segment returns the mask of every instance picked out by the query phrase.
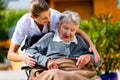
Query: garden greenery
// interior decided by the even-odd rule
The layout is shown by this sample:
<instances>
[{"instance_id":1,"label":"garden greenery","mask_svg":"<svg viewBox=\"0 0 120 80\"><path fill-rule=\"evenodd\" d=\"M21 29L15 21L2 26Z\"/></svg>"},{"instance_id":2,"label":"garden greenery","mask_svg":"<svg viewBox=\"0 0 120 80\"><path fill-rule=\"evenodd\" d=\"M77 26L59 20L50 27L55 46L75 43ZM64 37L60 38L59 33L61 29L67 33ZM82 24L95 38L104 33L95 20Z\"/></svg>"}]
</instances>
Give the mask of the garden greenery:
<instances>
[{"instance_id":1,"label":"garden greenery","mask_svg":"<svg viewBox=\"0 0 120 80\"><path fill-rule=\"evenodd\" d=\"M120 21L117 21L113 23L110 22L111 16L109 15L105 15L97 17L92 17L90 21L83 20L80 25L80 29L84 30L89 36L92 40L95 45L95 46L100 54L102 58L103 63L101 67L98 69L97 69L99 73L105 71L105 73L109 73L116 70L120 70Z\"/></svg>"},{"instance_id":2,"label":"garden greenery","mask_svg":"<svg viewBox=\"0 0 120 80\"><path fill-rule=\"evenodd\" d=\"M24 15L27 11L28 10L1 10L0 13L0 37L1 35L0 40L7 40L8 38L8 32L11 27L16 26L16 24L20 17Z\"/></svg>"},{"instance_id":3,"label":"garden greenery","mask_svg":"<svg viewBox=\"0 0 120 80\"><path fill-rule=\"evenodd\" d=\"M16 24L20 17L22 16L27 12L29 11L26 10L0 10L0 41L4 41L8 40L8 33L11 27L12 28L14 26L16 26ZM6 48L5 47L0 47L0 63L5 61L4 60L6 57L7 59L7 55Z\"/></svg>"}]
</instances>

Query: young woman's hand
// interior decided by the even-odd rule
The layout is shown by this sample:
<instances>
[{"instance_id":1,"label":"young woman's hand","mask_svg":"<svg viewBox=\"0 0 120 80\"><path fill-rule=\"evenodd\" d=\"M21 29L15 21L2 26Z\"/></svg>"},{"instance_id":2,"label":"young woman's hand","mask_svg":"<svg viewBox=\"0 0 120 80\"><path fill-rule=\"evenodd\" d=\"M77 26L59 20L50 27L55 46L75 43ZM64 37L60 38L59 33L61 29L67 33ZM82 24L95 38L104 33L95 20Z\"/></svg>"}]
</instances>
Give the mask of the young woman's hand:
<instances>
[{"instance_id":1,"label":"young woman's hand","mask_svg":"<svg viewBox=\"0 0 120 80\"><path fill-rule=\"evenodd\" d=\"M94 62L96 63L100 61L100 56L98 52L95 47L90 46L89 48L89 52L93 52L94 54Z\"/></svg>"},{"instance_id":2,"label":"young woman's hand","mask_svg":"<svg viewBox=\"0 0 120 80\"><path fill-rule=\"evenodd\" d=\"M28 53L24 53L26 54L21 55L22 59L22 61L30 67L34 67L36 63L35 59L31 57L33 57L34 56Z\"/></svg>"}]
</instances>

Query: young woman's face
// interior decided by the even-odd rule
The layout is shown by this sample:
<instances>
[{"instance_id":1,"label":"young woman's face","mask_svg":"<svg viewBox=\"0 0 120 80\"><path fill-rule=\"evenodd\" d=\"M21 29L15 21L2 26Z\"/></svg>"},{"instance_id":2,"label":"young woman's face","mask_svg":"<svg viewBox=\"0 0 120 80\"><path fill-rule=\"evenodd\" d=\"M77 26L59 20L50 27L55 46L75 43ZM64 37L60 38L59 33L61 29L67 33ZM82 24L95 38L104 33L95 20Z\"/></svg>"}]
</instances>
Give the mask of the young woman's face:
<instances>
[{"instance_id":1,"label":"young woman's face","mask_svg":"<svg viewBox=\"0 0 120 80\"><path fill-rule=\"evenodd\" d=\"M58 29L60 38L66 42L68 42L72 41L78 28L79 27L72 22L66 23L67 22L60 24L58 24Z\"/></svg>"},{"instance_id":2,"label":"young woman's face","mask_svg":"<svg viewBox=\"0 0 120 80\"><path fill-rule=\"evenodd\" d=\"M43 25L47 25L50 21L50 10L46 10L48 11L45 11L39 14L39 16L35 18L34 19L37 24Z\"/></svg>"}]
</instances>

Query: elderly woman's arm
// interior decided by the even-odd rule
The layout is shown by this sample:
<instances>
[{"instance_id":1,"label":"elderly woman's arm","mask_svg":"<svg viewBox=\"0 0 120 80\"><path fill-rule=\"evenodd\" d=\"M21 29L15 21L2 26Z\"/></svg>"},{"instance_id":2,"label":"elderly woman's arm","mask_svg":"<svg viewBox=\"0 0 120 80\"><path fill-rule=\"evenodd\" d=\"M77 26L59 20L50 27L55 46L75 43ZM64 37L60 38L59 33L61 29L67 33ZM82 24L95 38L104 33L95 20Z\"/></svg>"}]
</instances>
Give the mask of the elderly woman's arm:
<instances>
[{"instance_id":1,"label":"elderly woman's arm","mask_svg":"<svg viewBox=\"0 0 120 80\"><path fill-rule=\"evenodd\" d=\"M44 56L41 52L43 50L42 46L45 44L42 44L38 42L38 43L35 44L31 47L26 50L26 53L29 53L35 56L32 57L35 59L37 65L40 65L44 67L46 66L46 63L49 58L49 57ZM45 46L44 45L44 47L45 47Z\"/></svg>"},{"instance_id":2,"label":"elderly woman's arm","mask_svg":"<svg viewBox=\"0 0 120 80\"><path fill-rule=\"evenodd\" d=\"M79 68L81 68L85 65L90 62L91 63L96 67L99 67L102 63L102 61L101 60L96 63L94 61L94 55L92 54L86 54L82 55L77 58L75 59L77 59L76 66Z\"/></svg>"},{"instance_id":3,"label":"elderly woman's arm","mask_svg":"<svg viewBox=\"0 0 120 80\"><path fill-rule=\"evenodd\" d=\"M49 33L44 36L36 43L32 46L26 50L26 53L30 53L30 54L34 55L34 59L36 60L36 64L41 66L46 67L46 64L49 58L50 57L47 57L43 54L46 53L47 53L47 50L46 49L48 46L50 39L49 37L51 36L51 33ZM43 52L44 50L44 53Z\"/></svg>"}]
</instances>

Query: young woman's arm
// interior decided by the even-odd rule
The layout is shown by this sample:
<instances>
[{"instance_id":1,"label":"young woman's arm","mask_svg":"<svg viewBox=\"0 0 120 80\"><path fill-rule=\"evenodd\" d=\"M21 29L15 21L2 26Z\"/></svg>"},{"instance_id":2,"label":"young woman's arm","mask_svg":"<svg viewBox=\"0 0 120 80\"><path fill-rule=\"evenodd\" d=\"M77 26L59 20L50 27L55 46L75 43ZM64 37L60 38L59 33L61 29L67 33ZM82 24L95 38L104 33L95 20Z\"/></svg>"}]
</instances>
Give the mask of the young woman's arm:
<instances>
[{"instance_id":1,"label":"young woman's arm","mask_svg":"<svg viewBox=\"0 0 120 80\"><path fill-rule=\"evenodd\" d=\"M91 40L85 32L79 29L77 30L77 34L79 34L85 41L89 46L89 52L93 52L95 57L95 60L94 60L96 64L100 59L100 56L98 52L94 46L94 45Z\"/></svg>"},{"instance_id":2,"label":"young woman's arm","mask_svg":"<svg viewBox=\"0 0 120 80\"><path fill-rule=\"evenodd\" d=\"M26 54L22 54L22 55L17 53L19 46L20 45L17 45L12 42L11 41L10 47L8 53L7 58L12 61L17 62L23 61L23 62L32 67L35 65L35 61L32 57L31 59L32 55L31 54L27 54L26 52Z\"/></svg>"},{"instance_id":3,"label":"young woman's arm","mask_svg":"<svg viewBox=\"0 0 120 80\"><path fill-rule=\"evenodd\" d=\"M9 60L17 62L22 61L22 57L18 55L20 54L17 53L17 51L19 47L19 45L17 45L12 42L11 41L10 46L7 57Z\"/></svg>"}]
</instances>

